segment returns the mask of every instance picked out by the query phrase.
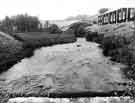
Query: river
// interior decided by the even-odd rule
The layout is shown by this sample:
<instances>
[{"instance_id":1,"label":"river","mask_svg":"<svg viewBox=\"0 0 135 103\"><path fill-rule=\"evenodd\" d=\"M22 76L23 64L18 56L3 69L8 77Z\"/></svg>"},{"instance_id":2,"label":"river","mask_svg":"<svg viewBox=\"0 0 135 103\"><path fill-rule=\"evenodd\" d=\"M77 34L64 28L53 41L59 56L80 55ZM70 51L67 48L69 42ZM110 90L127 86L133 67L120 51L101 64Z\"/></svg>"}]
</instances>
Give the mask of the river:
<instances>
[{"instance_id":1,"label":"river","mask_svg":"<svg viewBox=\"0 0 135 103\"><path fill-rule=\"evenodd\" d=\"M102 49L99 48L99 44L94 43L92 42L88 42L83 38L78 38L78 40L74 43L64 44L60 45L56 45L48 47L43 47L39 49L35 50L34 54L32 57L24 59L20 62L16 64L6 72L0 75L0 78L2 78L6 79L6 82L10 82L10 81L19 79L24 76L39 75L50 74L59 76L60 75L64 76L64 83L66 83L62 85L66 85L66 89L64 88L66 90L70 92L75 90L77 91L81 90L104 91L110 91L116 89L120 89L115 86L109 84L109 83L113 83L120 82L122 83L126 81L126 80L122 74L121 68L124 66L121 64L112 62L109 57L105 57L102 53ZM20 101L19 103L22 101L26 101L22 103L28 103L28 101L31 101L31 103L37 103L33 101L35 101L44 100L45 98L25 98L21 97L23 98L17 98L8 100L11 101L8 103L16 103L13 101ZM100 97L98 99L96 98L91 99L92 101L88 103L110 103L106 101L109 101L108 97L104 98ZM115 99L120 102L110 102L113 103L121 103L117 97L113 97L113 99ZM61 101L65 99L59 99L61 103L64 103ZM67 86L71 86L72 84L72 89ZM70 102L68 100L68 98L66 102ZM50 85L54 85L53 83ZM55 99L51 99L54 100L55 103ZM103 101L105 102L100 102ZM43 102L38 102L41 103Z\"/></svg>"}]
</instances>

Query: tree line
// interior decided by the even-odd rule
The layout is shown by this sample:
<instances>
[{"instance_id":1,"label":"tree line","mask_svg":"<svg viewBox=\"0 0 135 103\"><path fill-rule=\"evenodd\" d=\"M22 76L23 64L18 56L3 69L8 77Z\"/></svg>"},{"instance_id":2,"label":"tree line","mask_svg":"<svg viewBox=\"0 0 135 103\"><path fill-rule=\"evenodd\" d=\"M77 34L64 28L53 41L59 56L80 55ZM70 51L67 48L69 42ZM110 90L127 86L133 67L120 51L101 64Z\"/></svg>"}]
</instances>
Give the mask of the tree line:
<instances>
[{"instance_id":1,"label":"tree line","mask_svg":"<svg viewBox=\"0 0 135 103\"><path fill-rule=\"evenodd\" d=\"M46 21L46 22L42 24L40 20L39 21L38 17L34 16L31 16L27 14L22 14L18 15L10 17L6 16L4 20L0 21L0 31L6 32L7 33L22 32L37 32L46 31L52 33L60 33L62 32L59 27L55 24L50 24L49 21Z\"/></svg>"},{"instance_id":2,"label":"tree line","mask_svg":"<svg viewBox=\"0 0 135 103\"><path fill-rule=\"evenodd\" d=\"M21 14L22 15L18 15L10 17L6 16L5 19L0 22L0 30L6 32L31 32L40 30L40 24L41 26L39 19L35 16L30 16L26 14L25 15Z\"/></svg>"}]
</instances>

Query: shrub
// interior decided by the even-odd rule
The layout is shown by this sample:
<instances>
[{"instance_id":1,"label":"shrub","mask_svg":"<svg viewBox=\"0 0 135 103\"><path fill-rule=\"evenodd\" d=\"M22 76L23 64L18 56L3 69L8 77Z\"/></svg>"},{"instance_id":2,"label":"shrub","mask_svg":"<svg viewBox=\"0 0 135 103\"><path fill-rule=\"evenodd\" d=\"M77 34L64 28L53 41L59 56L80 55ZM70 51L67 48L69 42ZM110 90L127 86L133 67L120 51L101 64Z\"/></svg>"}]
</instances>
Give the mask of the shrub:
<instances>
[{"instance_id":1,"label":"shrub","mask_svg":"<svg viewBox=\"0 0 135 103\"><path fill-rule=\"evenodd\" d=\"M62 33L62 32L59 27L55 24L53 24L48 28L48 32L53 34L58 33Z\"/></svg>"},{"instance_id":2,"label":"shrub","mask_svg":"<svg viewBox=\"0 0 135 103\"><path fill-rule=\"evenodd\" d=\"M73 30L76 37L85 37L85 27L93 25L85 22L77 22L75 23L74 23L68 28Z\"/></svg>"},{"instance_id":3,"label":"shrub","mask_svg":"<svg viewBox=\"0 0 135 103\"><path fill-rule=\"evenodd\" d=\"M85 33L85 37L87 41L93 41L94 42L101 43L103 39L104 35L105 34L99 34L96 32L88 31Z\"/></svg>"},{"instance_id":4,"label":"shrub","mask_svg":"<svg viewBox=\"0 0 135 103\"><path fill-rule=\"evenodd\" d=\"M118 36L112 35L114 36L111 36L103 38L102 43L101 41L101 46L103 49L103 54L106 56L111 56L111 60L122 63L126 65L127 65L127 67L123 69L123 72L126 77L130 79L134 79L135 81L135 52L134 45L135 41L133 36L129 37L120 36L116 35Z\"/></svg>"},{"instance_id":5,"label":"shrub","mask_svg":"<svg viewBox=\"0 0 135 103\"><path fill-rule=\"evenodd\" d=\"M9 94L6 89L3 88L5 87L0 87L0 103L7 103L9 99Z\"/></svg>"},{"instance_id":6,"label":"shrub","mask_svg":"<svg viewBox=\"0 0 135 103\"><path fill-rule=\"evenodd\" d=\"M134 79L135 81L135 65L134 67L135 63L135 41L133 36L129 37L126 37L119 35L105 36L101 34L101 35L95 32L89 32L91 31L87 32L86 36L86 40L89 41L93 41L101 44L100 45L100 46L103 50L103 54L106 56L110 56L111 58L111 60L127 65L128 66L124 69L123 70L124 75L128 78L130 79Z\"/></svg>"},{"instance_id":7,"label":"shrub","mask_svg":"<svg viewBox=\"0 0 135 103\"><path fill-rule=\"evenodd\" d=\"M1 60L0 65L0 73L7 70L16 63L19 61L17 60L21 58L21 55L17 55L21 52L22 52L22 43L20 41L16 40L7 34L1 32L0 35L0 62Z\"/></svg>"}]
</instances>

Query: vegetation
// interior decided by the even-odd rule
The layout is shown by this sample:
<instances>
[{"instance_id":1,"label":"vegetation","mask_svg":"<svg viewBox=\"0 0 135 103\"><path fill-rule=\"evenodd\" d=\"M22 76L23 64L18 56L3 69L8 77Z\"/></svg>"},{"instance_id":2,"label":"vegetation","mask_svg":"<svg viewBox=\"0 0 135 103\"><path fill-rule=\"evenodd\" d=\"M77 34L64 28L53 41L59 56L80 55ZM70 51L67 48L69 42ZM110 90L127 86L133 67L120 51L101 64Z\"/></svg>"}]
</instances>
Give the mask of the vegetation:
<instances>
[{"instance_id":1,"label":"vegetation","mask_svg":"<svg viewBox=\"0 0 135 103\"><path fill-rule=\"evenodd\" d=\"M118 35L116 36L117 35L108 36L106 37L101 34L93 33L90 34L90 33L86 36L86 40L89 41L93 41L101 44L100 46L103 50L103 54L106 56L110 56L111 58L111 60L121 63L125 64L129 66L128 69L125 69L124 72L129 79L130 75L129 77L128 72L132 72L130 70L134 71L135 73L135 70L132 69L134 68L132 68L135 63L135 54L134 56L135 49L132 48L134 47L130 45L133 45L134 38L133 36L129 37L126 37ZM134 77L135 80L135 75L133 78L133 74L132 76L132 80Z\"/></svg>"},{"instance_id":2,"label":"vegetation","mask_svg":"<svg viewBox=\"0 0 135 103\"><path fill-rule=\"evenodd\" d=\"M76 37L85 37L85 27L93 25L85 22L75 22L77 23L73 23L70 27L71 28L68 28L73 30Z\"/></svg>"},{"instance_id":3,"label":"vegetation","mask_svg":"<svg viewBox=\"0 0 135 103\"><path fill-rule=\"evenodd\" d=\"M14 32L28 32L39 31L40 28L39 27L40 22L38 18L34 16L30 16L26 14L24 15L19 15L11 17L6 16L8 17L4 17L6 18L2 21L1 22L0 29L1 31L9 33Z\"/></svg>"},{"instance_id":4,"label":"vegetation","mask_svg":"<svg viewBox=\"0 0 135 103\"><path fill-rule=\"evenodd\" d=\"M7 103L10 97L9 98L9 94L5 88L6 87L0 87L0 103Z\"/></svg>"},{"instance_id":5,"label":"vegetation","mask_svg":"<svg viewBox=\"0 0 135 103\"><path fill-rule=\"evenodd\" d=\"M103 49L103 51L104 55L109 56L111 56L111 59L114 61L122 63L128 66L128 67L123 70L123 72L127 78L132 79L134 79L135 81L135 71L134 67L135 69L134 63L135 65L135 53L134 55L135 49L132 48L135 46L130 46L134 44L134 37L132 36L128 38L123 36L111 36L109 37L104 38L101 44L101 46Z\"/></svg>"},{"instance_id":6,"label":"vegetation","mask_svg":"<svg viewBox=\"0 0 135 103\"><path fill-rule=\"evenodd\" d=\"M11 68L11 67L22 59L26 57L29 57L33 55L34 50L43 46L47 46L57 44L69 43L77 41L76 40L76 36L75 38L74 34L67 33L57 34L52 34L44 32L30 32L26 33L16 33L12 34L15 38L10 39L5 37L1 37L1 33L0 36L0 62L0 73L5 71ZM4 34L7 35L9 34Z\"/></svg>"},{"instance_id":7,"label":"vegetation","mask_svg":"<svg viewBox=\"0 0 135 103\"><path fill-rule=\"evenodd\" d=\"M131 82L127 84L127 88L126 92L132 97L135 98L135 91L134 93L135 89L135 37L133 36L126 37L121 35L104 36L100 36L102 35L96 33L96 35L93 33L92 32L90 36L90 34L86 36L86 40L89 41L93 41L101 44L100 45L100 46L103 50L103 54L106 56L110 56L111 58L111 60L121 63L125 64L127 66L124 68L122 68L123 73L127 79L131 80Z\"/></svg>"},{"instance_id":8,"label":"vegetation","mask_svg":"<svg viewBox=\"0 0 135 103\"><path fill-rule=\"evenodd\" d=\"M108 9L110 8L102 8L98 11L100 15L101 14L102 14L110 10Z\"/></svg>"},{"instance_id":9,"label":"vegetation","mask_svg":"<svg viewBox=\"0 0 135 103\"><path fill-rule=\"evenodd\" d=\"M53 24L48 28L48 32L54 34L58 33L62 33L61 29L55 24Z\"/></svg>"},{"instance_id":10,"label":"vegetation","mask_svg":"<svg viewBox=\"0 0 135 103\"><path fill-rule=\"evenodd\" d=\"M100 36L97 32L87 31L86 30L85 36L87 41L91 41L99 43L101 43L104 37L104 34L100 34Z\"/></svg>"},{"instance_id":11,"label":"vegetation","mask_svg":"<svg viewBox=\"0 0 135 103\"><path fill-rule=\"evenodd\" d=\"M25 57L29 57L33 55L33 51L38 48L43 46L47 46L57 44L68 43L76 41L76 38L73 33L62 32L58 26L54 24L53 23L50 27L48 20L46 23L47 28L42 28L40 22L38 18L34 16L30 16L26 14L24 15L18 15L10 17L7 16L0 24L0 30L4 32L0 32L0 68L0 73L5 71L9 69L15 64Z\"/></svg>"}]
</instances>

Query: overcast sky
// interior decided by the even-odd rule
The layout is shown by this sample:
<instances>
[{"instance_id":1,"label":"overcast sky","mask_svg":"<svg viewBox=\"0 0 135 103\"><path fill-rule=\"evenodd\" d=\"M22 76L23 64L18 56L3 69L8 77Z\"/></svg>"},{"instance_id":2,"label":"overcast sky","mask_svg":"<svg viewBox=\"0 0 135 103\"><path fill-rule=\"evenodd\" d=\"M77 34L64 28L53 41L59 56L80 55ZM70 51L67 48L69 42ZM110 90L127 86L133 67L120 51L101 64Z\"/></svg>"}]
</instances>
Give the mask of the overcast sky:
<instances>
[{"instance_id":1,"label":"overcast sky","mask_svg":"<svg viewBox=\"0 0 135 103\"><path fill-rule=\"evenodd\" d=\"M86 14L91 15L96 14L99 9L102 8L112 8L114 9L122 7L135 7L135 0L1 0L0 4L0 19L3 19L6 15L10 16L23 13L27 13L31 15L37 16L42 20L47 20L60 19L64 19L69 16L74 16L80 14Z\"/></svg>"}]
</instances>

